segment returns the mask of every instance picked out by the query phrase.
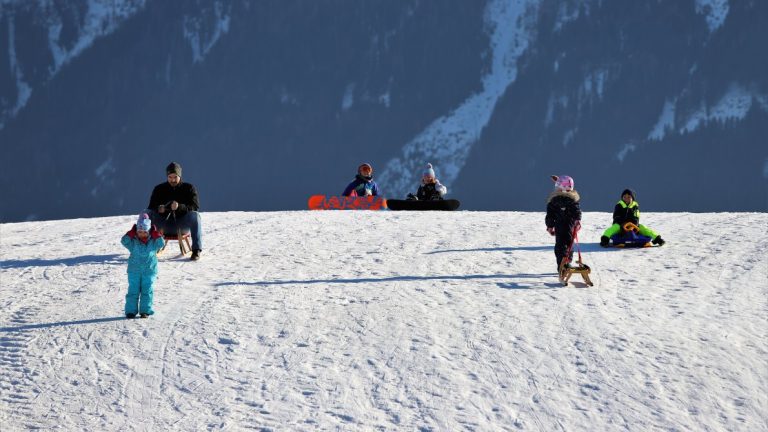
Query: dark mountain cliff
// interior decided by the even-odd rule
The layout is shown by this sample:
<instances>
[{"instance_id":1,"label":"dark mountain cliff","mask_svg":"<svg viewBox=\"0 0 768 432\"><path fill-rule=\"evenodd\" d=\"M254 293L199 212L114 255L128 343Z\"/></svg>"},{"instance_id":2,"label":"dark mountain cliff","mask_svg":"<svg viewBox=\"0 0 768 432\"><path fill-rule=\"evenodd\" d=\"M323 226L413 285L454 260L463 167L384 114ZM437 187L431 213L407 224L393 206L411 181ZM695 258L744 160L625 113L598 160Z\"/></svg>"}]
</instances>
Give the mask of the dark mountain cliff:
<instances>
[{"instance_id":1,"label":"dark mountain cliff","mask_svg":"<svg viewBox=\"0 0 768 432\"><path fill-rule=\"evenodd\" d=\"M765 211L768 207L768 147L762 142L768 131L768 58L763 56L768 7L761 1L488 1L229 1L163 2L4 2L0 8L0 140L3 152L0 180L0 218L4 221L132 214L146 206L152 186L164 180L164 166L172 160L182 163L185 178L200 189L203 211L303 209L310 193L339 194L360 162L372 162L386 195L401 196L417 181L420 166L429 161L467 209L542 210L551 174L574 175L586 209L610 211L623 187L635 187L645 211Z\"/></svg>"}]
</instances>

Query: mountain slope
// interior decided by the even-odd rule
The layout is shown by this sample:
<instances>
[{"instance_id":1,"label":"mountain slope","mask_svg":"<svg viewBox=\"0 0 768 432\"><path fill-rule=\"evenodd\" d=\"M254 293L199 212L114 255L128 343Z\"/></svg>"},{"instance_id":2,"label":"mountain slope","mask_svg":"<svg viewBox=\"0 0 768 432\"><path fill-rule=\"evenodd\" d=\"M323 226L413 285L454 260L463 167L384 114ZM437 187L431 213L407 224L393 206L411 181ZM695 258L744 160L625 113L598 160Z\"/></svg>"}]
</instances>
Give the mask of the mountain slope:
<instances>
[{"instance_id":1,"label":"mountain slope","mask_svg":"<svg viewBox=\"0 0 768 432\"><path fill-rule=\"evenodd\" d=\"M137 212L147 203L150 188L164 179L163 167L173 159L185 166L186 179L199 187L206 211L303 209L307 195L339 193L362 161L372 163L386 196L401 198L416 188L422 167L430 161L451 192L468 209L537 211L548 186L539 180L553 174L571 174L581 186L587 209L607 211L625 186L637 189L647 209L670 211L764 211L768 206L768 158L763 141L768 132L768 65L763 46L768 37L768 3L763 1L693 0L662 2L655 0L568 0L406 1L330 2L223 0L185 2L183 6L153 0L37 2L7 0L0 3L0 119L3 158L0 164L1 221L13 221L102 216Z\"/></svg>"},{"instance_id":2,"label":"mountain slope","mask_svg":"<svg viewBox=\"0 0 768 432\"><path fill-rule=\"evenodd\" d=\"M285 429L558 430L760 430L768 419L768 363L768 259L765 254L767 214L645 213L642 221L662 233L668 242L665 247L639 250L601 249L595 242L611 215L585 212L581 248L593 271L594 288L557 286L552 240L544 231L542 213L494 212L350 212L204 213L205 257L197 264L174 256L175 243L161 260L155 299L156 315L146 320L124 320L121 313L126 287L126 254L118 239L133 222L134 216L0 224L0 423L12 430L25 428L99 430Z\"/></svg>"}]
</instances>

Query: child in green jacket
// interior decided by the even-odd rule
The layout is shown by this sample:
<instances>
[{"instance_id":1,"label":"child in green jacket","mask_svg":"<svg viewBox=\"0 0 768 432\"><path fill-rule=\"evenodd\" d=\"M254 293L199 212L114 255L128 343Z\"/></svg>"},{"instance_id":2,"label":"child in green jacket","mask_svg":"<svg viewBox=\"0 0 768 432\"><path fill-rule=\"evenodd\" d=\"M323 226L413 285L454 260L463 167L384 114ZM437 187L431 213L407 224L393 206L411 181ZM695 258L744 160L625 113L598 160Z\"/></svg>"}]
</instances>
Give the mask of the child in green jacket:
<instances>
[{"instance_id":1,"label":"child in green jacket","mask_svg":"<svg viewBox=\"0 0 768 432\"><path fill-rule=\"evenodd\" d=\"M638 234L652 238L652 243L661 246L666 243L661 236L651 229L639 223L640 213L639 205L635 199L635 192L630 189L625 189L621 195L621 200L616 204L613 214L613 224L603 232L600 242L600 246L608 247L612 236L621 232L622 228L627 222L631 222L638 227Z\"/></svg>"}]
</instances>

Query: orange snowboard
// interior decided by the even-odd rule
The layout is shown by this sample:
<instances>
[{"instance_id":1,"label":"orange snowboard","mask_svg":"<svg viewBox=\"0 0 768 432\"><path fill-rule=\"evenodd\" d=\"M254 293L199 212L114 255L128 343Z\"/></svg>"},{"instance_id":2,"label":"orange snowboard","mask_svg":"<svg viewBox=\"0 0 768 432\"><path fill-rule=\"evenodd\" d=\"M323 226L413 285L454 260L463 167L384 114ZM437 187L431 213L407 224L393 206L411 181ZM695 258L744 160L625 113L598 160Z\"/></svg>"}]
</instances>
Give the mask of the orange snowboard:
<instances>
[{"instance_id":1,"label":"orange snowboard","mask_svg":"<svg viewBox=\"0 0 768 432\"><path fill-rule=\"evenodd\" d=\"M387 208L386 201L383 197L373 196L358 197L354 196L347 197L343 196L336 196L314 195L308 199L308 208L311 210L382 210Z\"/></svg>"}]
</instances>

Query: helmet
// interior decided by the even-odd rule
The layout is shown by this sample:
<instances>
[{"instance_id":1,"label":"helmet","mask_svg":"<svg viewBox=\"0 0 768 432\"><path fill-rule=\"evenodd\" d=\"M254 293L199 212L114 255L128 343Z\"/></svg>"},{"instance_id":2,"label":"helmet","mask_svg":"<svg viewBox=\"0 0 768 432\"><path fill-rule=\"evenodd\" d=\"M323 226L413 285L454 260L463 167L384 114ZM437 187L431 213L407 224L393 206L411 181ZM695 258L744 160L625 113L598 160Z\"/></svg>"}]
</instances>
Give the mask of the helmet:
<instances>
[{"instance_id":1,"label":"helmet","mask_svg":"<svg viewBox=\"0 0 768 432\"><path fill-rule=\"evenodd\" d=\"M555 181L555 188L561 191L572 191L574 188L574 179L569 176L552 176Z\"/></svg>"},{"instance_id":2,"label":"helmet","mask_svg":"<svg viewBox=\"0 0 768 432\"><path fill-rule=\"evenodd\" d=\"M367 163L364 163L359 166L357 171L359 175L360 174L363 174L363 171L368 171L368 174L365 175L371 175L373 171L372 167L371 165Z\"/></svg>"}]
</instances>

